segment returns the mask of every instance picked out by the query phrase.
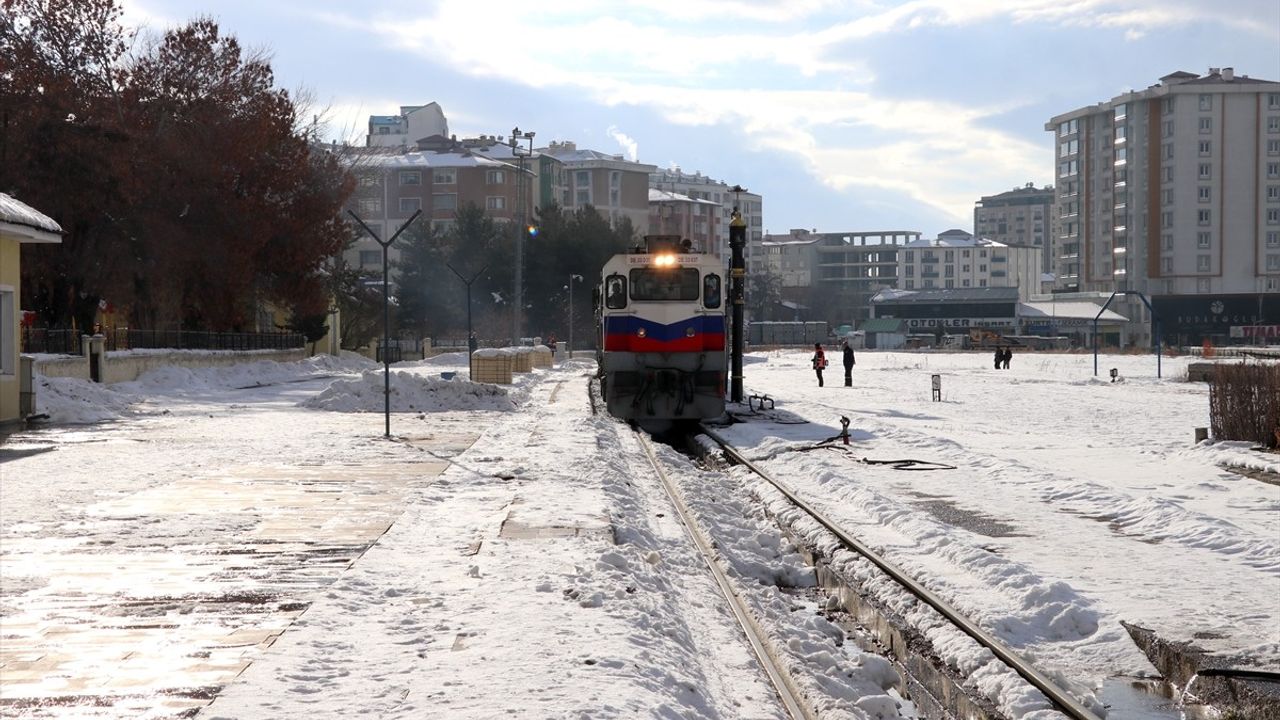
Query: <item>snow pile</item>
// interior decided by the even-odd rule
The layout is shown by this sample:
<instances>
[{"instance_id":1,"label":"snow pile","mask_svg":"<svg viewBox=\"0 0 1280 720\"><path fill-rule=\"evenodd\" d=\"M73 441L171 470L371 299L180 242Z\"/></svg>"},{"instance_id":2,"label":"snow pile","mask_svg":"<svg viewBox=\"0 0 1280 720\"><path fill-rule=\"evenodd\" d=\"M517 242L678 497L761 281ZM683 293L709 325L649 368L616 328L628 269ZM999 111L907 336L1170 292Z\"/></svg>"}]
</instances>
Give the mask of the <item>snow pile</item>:
<instances>
[{"instance_id":1,"label":"snow pile","mask_svg":"<svg viewBox=\"0 0 1280 720\"><path fill-rule=\"evenodd\" d=\"M490 410L507 411L514 410L516 406L506 390L495 385L474 383L460 379L448 380L431 378L405 371L391 371L390 376L390 409L399 412L457 410ZM319 394L300 403L301 407L342 412L368 412L383 411L386 404L384 395L385 381L381 370L365 371L358 379L336 381Z\"/></svg>"},{"instance_id":2,"label":"snow pile","mask_svg":"<svg viewBox=\"0 0 1280 720\"><path fill-rule=\"evenodd\" d=\"M35 413L47 415L50 422L69 424L84 424L116 420L131 413L130 407L140 399L135 396L101 384L77 378L36 376Z\"/></svg>"},{"instance_id":3,"label":"snow pile","mask_svg":"<svg viewBox=\"0 0 1280 720\"><path fill-rule=\"evenodd\" d=\"M141 394L177 394L215 390L256 387L336 374L349 374L375 367L375 363L357 354L345 353L341 357L318 355L299 361L286 363L264 360L215 367L195 368L168 366L145 372L135 381L116 384L120 389Z\"/></svg>"}]
</instances>

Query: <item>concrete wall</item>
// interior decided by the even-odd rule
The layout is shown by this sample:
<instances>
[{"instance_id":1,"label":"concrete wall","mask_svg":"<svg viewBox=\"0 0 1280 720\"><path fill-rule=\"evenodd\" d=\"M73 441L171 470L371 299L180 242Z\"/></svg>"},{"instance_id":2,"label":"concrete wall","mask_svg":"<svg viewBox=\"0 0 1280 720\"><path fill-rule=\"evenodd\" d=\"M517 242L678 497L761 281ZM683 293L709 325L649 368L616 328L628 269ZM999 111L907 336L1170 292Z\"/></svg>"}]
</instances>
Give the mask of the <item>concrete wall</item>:
<instances>
[{"instance_id":1,"label":"concrete wall","mask_svg":"<svg viewBox=\"0 0 1280 720\"><path fill-rule=\"evenodd\" d=\"M177 350L140 354L136 351L122 352L107 352L103 367L105 380L107 384L131 381L147 371L161 367L174 366L189 368L223 367L244 363L268 360L279 362L292 362L308 357L306 349L300 348L295 350L218 351ZM50 377L77 377L86 380L90 379L89 360L85 357L38 359L35 364L35 373Z\"/></svg>"}]
</instances>

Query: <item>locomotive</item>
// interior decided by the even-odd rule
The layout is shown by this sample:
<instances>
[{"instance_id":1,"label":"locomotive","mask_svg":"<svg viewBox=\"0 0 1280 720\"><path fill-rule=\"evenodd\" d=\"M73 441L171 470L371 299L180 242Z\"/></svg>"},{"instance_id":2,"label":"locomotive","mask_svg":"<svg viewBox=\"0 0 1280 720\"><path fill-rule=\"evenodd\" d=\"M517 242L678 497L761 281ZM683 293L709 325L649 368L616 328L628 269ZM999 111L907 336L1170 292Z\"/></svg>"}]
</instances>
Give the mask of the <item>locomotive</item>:
<instances>
[{"instance_id":1,"label":"locomotive","mask_svg":"<svg viewBox=\"0 0 1280 720\"><path fill-rule=\"evenodd\" d=\"M598 375L601 395L611 415L659 432L677 422L721 417L725 410L726 352L725 270L719 256L695 252L689 242L676 236L646 236L644 245L630 253L615 255L604 265L596 293Z\"/></svg>"}]
</instances>

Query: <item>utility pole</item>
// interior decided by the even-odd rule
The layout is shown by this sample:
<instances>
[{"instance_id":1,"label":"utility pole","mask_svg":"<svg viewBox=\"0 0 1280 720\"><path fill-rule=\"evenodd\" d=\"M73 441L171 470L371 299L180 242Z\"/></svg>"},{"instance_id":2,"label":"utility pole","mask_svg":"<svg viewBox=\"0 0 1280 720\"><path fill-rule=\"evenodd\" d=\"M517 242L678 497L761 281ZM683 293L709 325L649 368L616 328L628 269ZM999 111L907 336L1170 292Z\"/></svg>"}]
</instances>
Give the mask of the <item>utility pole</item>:
<instances>
[{"instance_id":1,"label":"utility pole","mask_svg":"<svg viewBox=\"0 0 1280 720\"><path fill-rule=\"evenodd\" d=\"M389 347L389 267L388 254L389 248L401 233L421 214L421 210L417 210L385 243L372 229L352 211L348 210L348 214L381 246L383 261L384 319L384 332L382 350L384 369L384 400L385 432L384 437L390 437L390 430Z\"/></svg>"},{"instance_id":2,"label":"utility pole","mask_svg":"<svg viewBox=\"0 0 1280 720\"><path fill-rule=\"evenodd\" d=\"M731 250L731 280L730 295L732 303L731 398L732 402L741 403L743 398L744 305L745 297L745 262L744 251L747 225L740 212L738 201L738 195L746 189L736 185L731 190L735 195L735 203L730 222L729 239Z\"/></svg>"},{"instance_id":3,"label":"utility pole","mask_svg":"<svg viewBox=\"0 0 1280 720\"><path fill-rule=\"evenodd\" d=\"M460 274L450 263L445 264L465 285L466 289L467 319L468 355L470 365L471 352L471 340L473 335L472 324L472 314L471 287L473 283L478 277L482 273L487 269L487 264L475 273L469 279Z\"/></svg>"}]
</instances>

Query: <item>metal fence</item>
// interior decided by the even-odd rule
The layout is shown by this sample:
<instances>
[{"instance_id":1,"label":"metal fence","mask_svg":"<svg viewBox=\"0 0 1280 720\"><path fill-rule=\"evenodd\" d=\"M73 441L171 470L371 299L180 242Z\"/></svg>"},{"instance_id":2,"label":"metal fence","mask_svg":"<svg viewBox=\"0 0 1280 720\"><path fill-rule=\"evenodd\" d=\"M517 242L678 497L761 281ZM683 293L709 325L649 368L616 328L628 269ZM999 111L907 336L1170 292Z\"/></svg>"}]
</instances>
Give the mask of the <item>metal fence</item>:
<instances>
[{"instance_id":1,"label":"metal fence","mask_svg":"<svg viewBox=\"0 0 1280 720\"><path fill-rule=\"evenodd\" d=\"M110 351L137 349L262 350L296 349L305 346L305 337L299 333L283 332L213 332L178 330L161 331L118 328L103 332L105 350ZM21 352L76 355L82 354L81 331L65 329L21 328Z\"/></svg>"}]
</instances>

